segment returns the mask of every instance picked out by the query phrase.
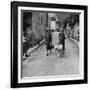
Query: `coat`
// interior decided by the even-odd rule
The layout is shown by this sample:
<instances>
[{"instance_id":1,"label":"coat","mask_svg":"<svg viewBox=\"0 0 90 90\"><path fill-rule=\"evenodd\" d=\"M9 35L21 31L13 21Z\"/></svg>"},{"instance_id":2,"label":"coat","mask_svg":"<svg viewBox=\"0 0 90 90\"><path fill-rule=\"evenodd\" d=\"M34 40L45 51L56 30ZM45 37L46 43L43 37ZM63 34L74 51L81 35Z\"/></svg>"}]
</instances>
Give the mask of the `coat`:
<instances>
[{"instance_id":1,"label":"coat","mask_svg":"<svg viewBox=\"0 0 90 90\"><path fill-rule=\"evenodd\" d=\"M60 33L59 36L59 44L64 44L65 42L65 34L64 33Z\"/></svg>"},{"instance_id":2,"label":"coat","mask_svg":"<svg viewBox=\"0 0 90 90\"><path fill-rule=\"evenodd\" d=\"M45 42L47 50L50 50L52 45L52 35L49 30L48 32L47 30L45 37Z\"/></svg>"}]
</instances>

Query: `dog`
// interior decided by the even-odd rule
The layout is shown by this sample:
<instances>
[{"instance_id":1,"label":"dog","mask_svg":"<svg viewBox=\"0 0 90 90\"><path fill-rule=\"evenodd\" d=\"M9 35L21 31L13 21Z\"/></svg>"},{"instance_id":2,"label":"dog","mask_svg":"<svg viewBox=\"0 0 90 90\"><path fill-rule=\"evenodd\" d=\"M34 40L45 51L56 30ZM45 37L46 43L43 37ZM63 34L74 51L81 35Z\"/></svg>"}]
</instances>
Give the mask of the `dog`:
<instances>
[{"instance_id":1,"label":"dog","mask_svg":"<svg viewBox=\"0 0 90 90\"><path fill-rule=\"evenodd\" d=\"M59 52L58 53L58 56L62 56L63 52L63 45L61 44L57 45L54 46L55 51Z\"/></svg>"}]
</instances>

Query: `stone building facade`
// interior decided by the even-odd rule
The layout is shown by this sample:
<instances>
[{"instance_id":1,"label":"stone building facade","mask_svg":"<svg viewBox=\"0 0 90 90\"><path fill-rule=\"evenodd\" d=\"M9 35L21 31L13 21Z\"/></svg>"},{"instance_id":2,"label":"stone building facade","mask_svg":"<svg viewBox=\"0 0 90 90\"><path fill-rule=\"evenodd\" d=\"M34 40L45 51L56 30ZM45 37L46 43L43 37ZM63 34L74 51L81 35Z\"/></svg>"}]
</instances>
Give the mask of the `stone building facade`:
<instances>
[{"instance_id":1,"label":"stone building facade","mask_svg":"<svg viewBox=\"0 0 90 90\"><path fill-rule=\"evenodd\" d=\"M45 12L32 12L32 29L35 35L36 40L37 39L41 39L40 40L44 38L45 34L46 27L47 21L47 17Z\"/></svg>"},{"instance_id":2,"label":"stone building facade","mask_svg":"<svg viewBox=\"0 0 90 90\"><path fill-rule=\"evenodd\" d=\"M24 42L23 43L23 53L27 53L25 52L30 48L31 48L36 45L40 43L39 42L43 40L45 36L45 32L47 23L47 19L46 12L41 12L37 11L36 13L36 11L32 12L31 11L29 12L25 12L23 15L23 28L24 26L23 31L24 35L25 33L24 37L26 41Z\"/></svg>"},{"instance_id":3,"label":"stone building facade","mask_svg":"<svg viewBox=\"0 0 90 90\"><path fill-rule=\"evenodd\" d=\"M80 37L79 31L80 33L80 28L78 23L76 23L73 28L72 30L72 34L73 38L77 40L78 41Z\"/></svg>"}]
</instances>

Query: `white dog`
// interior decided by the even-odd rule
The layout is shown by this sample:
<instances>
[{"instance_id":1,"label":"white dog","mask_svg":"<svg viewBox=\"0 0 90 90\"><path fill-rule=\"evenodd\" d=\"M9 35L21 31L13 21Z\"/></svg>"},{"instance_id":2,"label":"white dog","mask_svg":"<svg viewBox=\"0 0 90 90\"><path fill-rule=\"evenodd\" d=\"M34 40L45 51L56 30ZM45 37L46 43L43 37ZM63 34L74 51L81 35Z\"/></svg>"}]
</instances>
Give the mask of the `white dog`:
<instances>
[{"instance_id":1,"label":"white dog","mask_svg":"<svg viewBox=\"0 0 90 90\"><path fill-rule=\"evenodd\" d=\"M57 45L54 46L55 51L59 52L58 53L58 56L61 56L63 53L63 45L61 44Z\"/></svg>"}]
</instances>

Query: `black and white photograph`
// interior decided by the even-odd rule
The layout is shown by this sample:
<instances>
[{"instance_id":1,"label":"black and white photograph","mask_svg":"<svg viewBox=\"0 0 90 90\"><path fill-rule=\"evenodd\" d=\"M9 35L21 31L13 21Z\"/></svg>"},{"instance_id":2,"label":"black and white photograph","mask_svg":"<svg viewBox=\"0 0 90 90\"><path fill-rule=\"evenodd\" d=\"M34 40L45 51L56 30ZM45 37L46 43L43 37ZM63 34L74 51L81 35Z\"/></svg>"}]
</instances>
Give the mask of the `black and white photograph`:
<instances>
[{"instance_id":1,"label":"black and white photograph","mask_svg":"<svg viewBox=\"0 0 90 90\"><path fill-rule=\"evenodd\" d=\"M37 7L38 5L35 7L34 6L28 7L24 7L20 5L20 8L18 5L18 10L17 17L18 15L17 26L18 32L16 36L18 40L17 41L17 45L18 59L17 63L18 67L17 69L18 71L17 75L18 79L18 83L28 83L41 82L56 81L83 80L85 79L85 71L83 71L87 69L83 69L87 66L85 66L84 56L83 58L85 51L84 47L85 29L85 24L84 26L85 19L84 14L85 14L84 10L80 9L79 11L79 9L59 8L52 8L41 7Z\"/></svg>"},{"instance_id":2,"label":"black and white photograph","mask_svg":"<svg viewBox=\"0 0 90 90\"><path fill-rule=\"evenodd\" d=\"M26 13L25 10L22 13L22 23L24 23L20 26L22 26L22 50L23 54L22 61L22 77L28 77L41 76L45 76L64 75L73 75L78 74L80 73L79 64L79 54L80 32L80 28L79 23L80 13L59 12L58 13L54 12L48 12L30 11L26 11Z\"/></svg>"}]
</instances>

